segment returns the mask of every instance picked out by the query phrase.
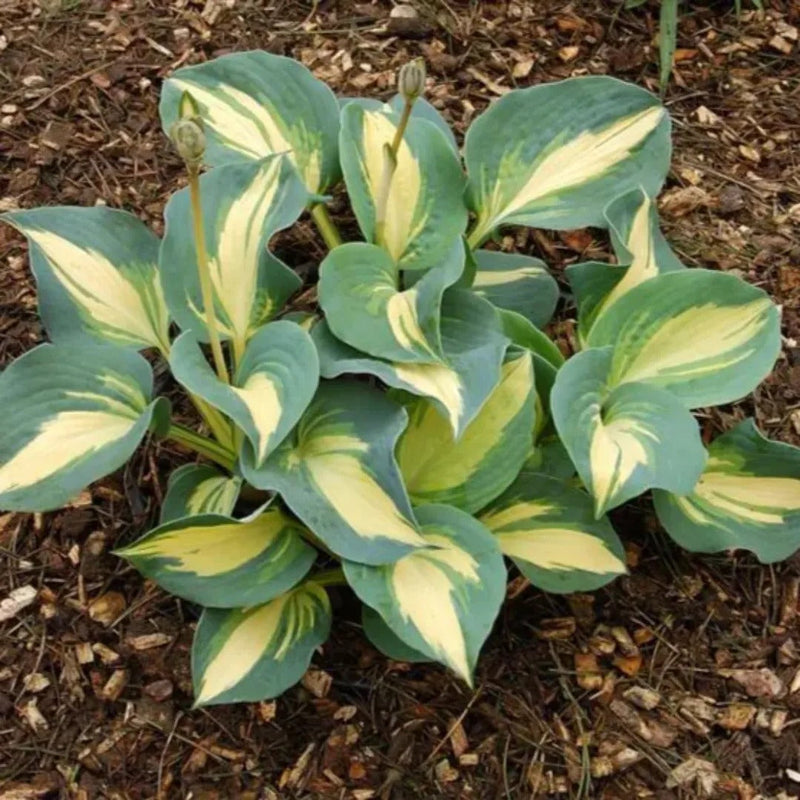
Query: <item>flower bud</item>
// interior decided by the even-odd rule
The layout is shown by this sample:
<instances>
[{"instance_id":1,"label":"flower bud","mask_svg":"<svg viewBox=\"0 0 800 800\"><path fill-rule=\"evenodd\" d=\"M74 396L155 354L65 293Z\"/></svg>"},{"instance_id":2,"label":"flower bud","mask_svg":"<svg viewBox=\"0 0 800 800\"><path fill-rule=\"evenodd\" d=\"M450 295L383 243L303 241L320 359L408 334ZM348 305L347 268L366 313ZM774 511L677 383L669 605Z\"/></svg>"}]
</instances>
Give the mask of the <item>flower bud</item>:
<instances>
[{"instance_id":1,"label":"flower bud","mask_svg":"<svg viewBox=\"0 0 800 800\"><path fill-rule=\"evenodd\" d=\"M178 119L170 129L170 136L181 158L189 165L198 165L202 160L206 146L206 138L199 120L187 119Z\"/></svg>"},{"instance_id":2,"label":"flower bud","mask_svg":"<svg viewBox=\"0 0 800 800\"><path fill-rule=\"evenodd\" d=\"M413 103L418 97L424 93L425 88L426 72L424 60L419 57L405 64L400 70L398 76L398 90L400 94L407 103Z\"/></svg>"}]
</instances>

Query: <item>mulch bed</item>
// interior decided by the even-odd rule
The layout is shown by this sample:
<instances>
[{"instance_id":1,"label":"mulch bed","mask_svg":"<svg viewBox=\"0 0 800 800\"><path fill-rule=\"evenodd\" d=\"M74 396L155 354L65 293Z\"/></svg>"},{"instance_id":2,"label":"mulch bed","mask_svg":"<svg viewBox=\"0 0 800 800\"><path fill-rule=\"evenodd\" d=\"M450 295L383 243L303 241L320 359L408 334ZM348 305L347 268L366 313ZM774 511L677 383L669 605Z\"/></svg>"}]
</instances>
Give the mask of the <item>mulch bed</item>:
<instances>
[{"instance_id":1,"label":"mulch bed","mask_svg":"<svg viewBox=\"0 0 800 800\"><path fill-rule=\"evenodd\" d=\"M303 683L274 702L192 710L188 652L197 609L166 595L108 552L153 522L176 450L153 442L123 471L84 494L62 513L0 516L0 598L14 597L20 608L0 625L0 800L36 798L343 798L545 798L778 800L800 795L800 558L764 567L747 555L690 557L666 540L645 500L614 515L627 546L631 574L594 595L547 596L514 579L507 604L484 651L473 692L437 665L411 666L388 661L363 641L354 602L345 590L335 598L338 624ZM424 55L437 85L428 95L461 134L488 102L511 88L583 74L610 73L657 91L657 1L627 12L617 0L480 2L417 0L414 14L393 12L391 3L201 0L92 2L88 0L1 0L0 5L0 208L101 203L132 210L160 231L164 198L182 183L181 169L157 125L159 83L172 69L233 50L261 48L299 58L339 93L389 97L396 68L413 55ZM700 414L709 437L748 414L773 438L800 444L800 2L771 2L766 13L755 13L745 0L738 20L731 2L691 2L681 19L675 72L665 98L676 122L673 169L660 205L669 239L687 264L736 272L771 293L784 311L784 350L773 376L742 403ZM0 227L0 362L7 363L42 339L22 237ZM518 231L503 243L545 258L558 277L566 264L608 252L600 232ZM278 241L279 254L302 271L325 252L308 222ZM575 315L565 301L553 331L568 344ZM351 213L342 205L336 215L352 229Z\"/></svg>"}]
</instances>

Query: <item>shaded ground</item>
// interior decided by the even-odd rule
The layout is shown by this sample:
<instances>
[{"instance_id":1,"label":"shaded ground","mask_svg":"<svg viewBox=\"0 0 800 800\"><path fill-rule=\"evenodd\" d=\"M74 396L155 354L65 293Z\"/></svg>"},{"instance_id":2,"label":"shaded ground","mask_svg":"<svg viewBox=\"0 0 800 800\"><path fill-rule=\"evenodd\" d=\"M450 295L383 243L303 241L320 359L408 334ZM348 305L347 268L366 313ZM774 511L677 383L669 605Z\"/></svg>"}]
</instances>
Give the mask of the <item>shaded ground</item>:
<instances>
[{"instance_id":1,"label":"shaded ground","mask_svg":"<svg viewBox=\"0 0 800 800\"><path fill-rule=\"evenodd\" d=\"M34 586L37 600L0 626L0 798L56 797L95 798L540 798L779 798L800 794L800 709L798 597L800 559L765 568L746 556L689 558L663 538L646 503L623 511L616 520L628 546L632 575L591 596L553 597L516 584L481 660L474 693L437 666L413 667L388 662L363 642L348 595L341 593L335 635L314 661L319 671L275 703L191 711L188 655L195 609L164 594L108 553L113 544L131 539L153 520L174 453L152 445L121 473L56 515L0 515L0 599L19 587ZM407 23L389 21L390 3L320 2L108 2L0 0L0 206L103 203L132 210L158 228L165 196L180 183L180 171L156 124L159 82L171 69L231 50L260 47L299 58L341 93L388 96L396 67L412 55L425 55L437 84L430 97L461 133L488 101L510 88L579 74L608 72L657 90L654 38L657 3L625 13L614 0L472 3L417 0L418 18ZM703 417L709 435L751 412L770 436L796 443L800 440L800 51L800 3L775 1L767 15L746 12L738 22L728 2L694 4L681 22L677 68L666 98L676 122L674 168L661 204L666 229L686 263L738 272L769 291L784 308L785 348L775 372L753 398ZM41 339L21 238L4 227L0 231L0 360L5 363ZM521 233L506 243L539 254L558 272L568 263L606 251L590 234ZM323 254L310 226L303 225L279 246L288 262L303 268ZM567 306L555 326L566 343L572 327Z\"/></svg>"}]
</instances>

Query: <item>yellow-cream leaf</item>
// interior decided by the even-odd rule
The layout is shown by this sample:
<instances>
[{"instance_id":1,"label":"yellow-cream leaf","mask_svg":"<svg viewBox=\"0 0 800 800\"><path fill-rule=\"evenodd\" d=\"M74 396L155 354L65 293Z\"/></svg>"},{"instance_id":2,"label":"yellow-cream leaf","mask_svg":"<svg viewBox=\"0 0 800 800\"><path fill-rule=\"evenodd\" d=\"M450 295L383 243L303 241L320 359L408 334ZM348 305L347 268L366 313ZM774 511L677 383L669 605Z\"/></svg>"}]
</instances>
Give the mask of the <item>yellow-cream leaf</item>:
<instances>
[{"instance_id":1,"label":"yellow-cream leaf","mask_svg":"<svg viewBox=\"0 0 800 800\"><path fill-rule=\"evenodd\" d=\"M387 205L386 223L384 232L386 249L395 261L399 261L411 240L425 220L414 220L422 182L418 161L404 139L397 150L396 166L391 182ZM374 206L377 205L384 173L384 145L392 143L397 127L386 114L379 111L365 111L363 115L362 141L365 174Z\"/></svg>"},{"instance_id":2,"label":"yellow-cream leaf","mask_svg":"<svg viewBox=\"0 0 800 800\"><path fill-rule=\"evenodd\" d=\"M631 264L622 279L612 290L602 304L602 308L607 308L635 286L659 274L658 266L656 262L654 243L651 228L650 214L652 203L649 197L645 195L643 203L639 207L632 222L631 229L626 245L632 256Z\"/></svg>"},{"instance_id":3,"label":"yellow-cream leaf","mask_svg":"<svg viewBox=\"0 0 800 800\"><path fill-rule=\"evenodd\" d=\"M503 204L500 183L496 184L490 204L490 217L495 222L485 227L490 229L503 219L512 215L529 205L550 195L563 192L589 182L602 176L628 157L660 123L665 113L661 106L653 106L618 120L603 129L584 131L562 145L554 148L536 163L526 182L512 199Z\"/></svg>"},{"instance_id":4,"label":"yellow-cream leaf","mask_svg":"<svg viewBox=\"0 0 800 800\"><path fill-rule=\"evenodd\" d=\"M469 554L455 547L445 537L441 537L442 549L425 551L404 556L392 568L391 584L398 608L404 620L413 624L423 639L435 653L467 682L471 684L471 674L464 635L457 611L455 594L457 590L448 574L440 567L444 564L450 567L466 580L473 582L478 580L477 565Z\"/></svg>"},{"instance_id":5,"label":"yellow-cream leaf","mask_svg":"<svg viewBox=\"0 0 800 800\"><path fill-rule=\"evenodd\" d=\"M525 278L534 277L545 273L545 270L539 267L530 266L511 270L478 270L475 275L473 282L473 287L489 287L511 283L519 281Z\"/></svg>"},{"instance_id":6,"label":"yellow-cream leaf","mask_svg":"<svg viewBox=\"0 0 800 800\"><path fill-rule=\"evenodd\" d=\"M425 541L410 521L405 518L390 497L368 471L358 456L369 448L361 439L342 435L312 437L302 445L302 461L320 492L345 522L360 536L370 539L384 537L399 543L424 546Z\"/></svg>"},{"instance_id":7,"label":"yellow-cream leaf","mask_svg":"<svg viewBox=\"0 0 800 800\"><path fill-rule=\"evenodd\" d=\"M442 491L464 483L476 470L486 455L501 439L506 426L519 414L527 401L533 385L533 368L530 353L503 364L499 383L475 419L468 425L459 441L455 443L451 430L445 426L435 408L428 406L412 419L408 432L401 441L398 451L398 457L406 484L412 494Z\"/></svg>"},{"instance_id":8,"label":"yellow-cream leaf","mask_svg":"<svg viewBox=\"0 0 800 800\"><path fill-rule=\"evenodd\" d=\"M32 486L52 475L66 468L79 459L95 452L107 445L124 438L136 425L137 419L103 411L63 411L44 421L34 437L5 463L0 468L0 494Z\"/></svg>"},{"instance_id":9,"label":"yellow-cream leaf","mask_svg":"<svg viewBox=\"0 0 800 800\"><path fill-rule=\"evenodd\" d=\"M435 363L428 364L406 363L394 363L393 367L399 379L412 386L420 394L435 398L447 409L448 414L452 428L456 430L464 410L463 385L457 373L452 369L443 364Z\"/></svg>"},{"instance_id":10,"label":"yellow-cream leaf","mask_svg":"<svg viewBox=\"0 0 800 800\"><path fill-rule=\"evenodd\" d=\"M237 482L223 476L206 479L196 486L186 502L187 515L196 515L208 509L212 504L214 508L230 509L235 501L238 491Z\"/></svg>"},{"instance_id":11,"label":"yellow-cream leaf","mask_svg":"<svg viewBox=\"0 0 800 800\"><path fill-rule=\"evenodd\" d=\"M704 474L695 488L693 495L724 513L738 519L757 524L782 524L786 516L794 512L800 511L800 480L791 478L771 477L724 473L711 471Z\"/></svg>"},{"instance_id":12,"label":"yellow-cream leaf","mask_svg":"<svg viewBox=\"0 0 800 800\"><path fill-rule=\"evenodd\" d=\"M121 551L123 556L164 558L172 561L165 568L174 572L192 572L201 577L210 577L232 571L251 561L271 546L286 525L286 518L279 512L267 512L250 522L219 525L198 526L168 531Z\"/></svg>"},{"instance_id":13,"label":"yellow-cream leaf","mask_svg":"<svg viewBox=\"0 0 800 800\"><path fill-rule=\"evenodd\" d=\"M276 386L267 375L261 372L256 372L247 379L242 387L231 387L247 407L259 435L257 449L257 464L261 463L266 456L270 439L277 428L281 414L281 404Z\"/></svg>"},{"instance_id":14,"label":"yellow-cream leaf","mask_svg":"<svg viewBox=\"0 0 800 800\"><path fill-rule=\"evenodd\" d=\"M590 450L590 464L592 479L592 490L597 508L603 508L620 490L629 479L638 466L647 464L648 454L645 443L648 439L657 445L659 441L657 435L650 429L636 420L624 417L613 420L606 425L598 415L598 419L592 435Z\"/></svg>"},{"instance_id":15,"label":"yellow-cream leaf","mask_svg":"<svg viewBox=\"0 0 800 800\"><path fill-rule=\"evenodd\" d=\"M387 301L386 313L393 335L400 346L409 351L419 348L435 356L420 326L416 305L418 292L415 288L400 292L393 292Z\"/></svg>"},{"instance_id":16,"label":"yellow-cream leaf","mask_svg":"<svg viewBox=\"0 0 800 800\"><path fill-rule=\"evenodd\" d=\"M625 563L614 554L604 541L598 537L578 530L554 527L526 530L520 530L496 534L501 551L507 556L522 560L546 570L561 571L580 570L597 574L622 573L626 571Z\"/></svg>"},{"instance_id":17,"label":"yellow-cream leaf","mask_svg":"<svg viewBox=\"0 0 800 800\"><path fill-rule=\"evenodd\" d=\"M504 508L499 508L485 513L480 517L481 521L490 531L495 532L518 523L556 511L558 507L542 501L528 501L520 500Z\"/></svg>"},{"instance_id":18,"label":"yellow-cream leaf","mask_svg":"<svg viewBox=\"0 0 800 800\"><path fill-rule=\"evenodd\" d=\"M266 604L246 612L240 622L227 637L202 674L196 704L206 703L234 686L247 676L270 646L277 635L284 609L291 595L285 594Z\"/></svg>"},{"instance_id":19,"label":"yellow-cream leaf","mask_svg":"<svg viewBox=\"0 0 800 800\"><path fill-rule=\"evenodd\" d=\"M174 78L170 81L180 92L188 91L201 107L203 122L227 140L226 145L254 159L259 159L271 154L288 153L293 157L292 147L266 107L246 93L231 86L218 85L211 89L182 78Z\"/></svg>"},{"instance_id":20,"label":"yellow-cream leaf","mask_svg":"<svg viewBox=\"0 0 800 800\"><path fill-rule=\"evenodd\" d=\"M84 310L85 314L107 337L123 341L133 338L156 345L168 342L168 317L160 283L154 273L146 292L155 300L157 320L152 319L139 290L103 255L94 249L82 247L54 232L28 228L23 231L46 257L56 278L74 301Z\"/></svg>"},{"instance_id":21,"label":"yellow-cream leaf","mask_svg":"<svg viewBox=\"0 0 800 800\"><path fill-rule=\"evenodd\" d=\"M210 264L211 276L218 302L225 310L230 321L231 335L240 342L245 342L251 331L252 311L255 300L258 278L258 263L262 252L261 237L279 185L280 159L273 159L263 165L250 184L229 207L223 221L218 236L216 253L211 253Z\"/></svg>"},{"instance_id":22,"label":"yellow-cream leaf","mask_svg":"<svg viewBox=\"0 0 800 800\"><path fill-rule=\"evenodd\" d=\"M771 301L765 297L740 305L718 306L710 302L687 309L660 324L631 361L624 365L617 382L622 383L659 379L686 380L695 378L745 360L753 351L745 346L757 335L767 322Z\"/></svg>"}]
</instances>

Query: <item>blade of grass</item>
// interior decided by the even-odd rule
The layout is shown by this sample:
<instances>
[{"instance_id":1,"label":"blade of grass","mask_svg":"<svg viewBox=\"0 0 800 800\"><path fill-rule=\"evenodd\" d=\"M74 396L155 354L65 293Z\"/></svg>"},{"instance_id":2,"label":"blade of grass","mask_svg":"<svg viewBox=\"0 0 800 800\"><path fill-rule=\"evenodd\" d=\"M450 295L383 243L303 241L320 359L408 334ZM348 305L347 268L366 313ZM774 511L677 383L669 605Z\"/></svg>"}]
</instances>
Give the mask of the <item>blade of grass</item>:
<instances>
[{"instance_id":1,"label":"blade of grass","mask_svg":"<svg viewBox=\"0 0 800 800\"><path fill-rule=\"evenodd\" d=\"M659 79L661 94L664 95L670 78L677 39L678 13L678 6L679 0L662 0L660 11L659 42L660 77Z\"/></svg>"}]
</instances>

